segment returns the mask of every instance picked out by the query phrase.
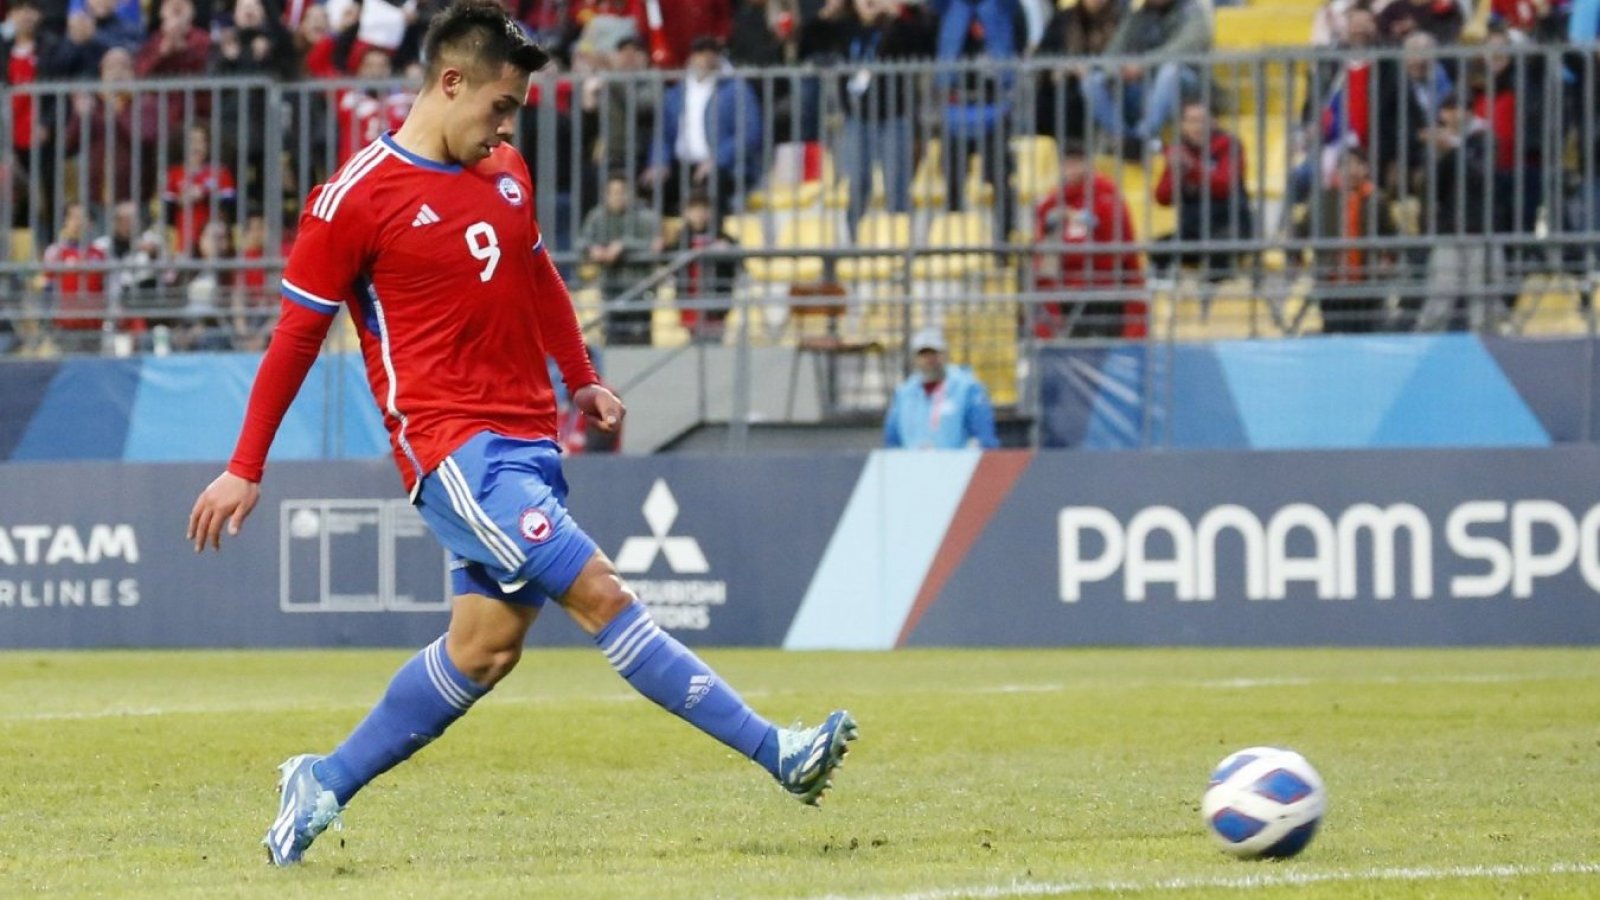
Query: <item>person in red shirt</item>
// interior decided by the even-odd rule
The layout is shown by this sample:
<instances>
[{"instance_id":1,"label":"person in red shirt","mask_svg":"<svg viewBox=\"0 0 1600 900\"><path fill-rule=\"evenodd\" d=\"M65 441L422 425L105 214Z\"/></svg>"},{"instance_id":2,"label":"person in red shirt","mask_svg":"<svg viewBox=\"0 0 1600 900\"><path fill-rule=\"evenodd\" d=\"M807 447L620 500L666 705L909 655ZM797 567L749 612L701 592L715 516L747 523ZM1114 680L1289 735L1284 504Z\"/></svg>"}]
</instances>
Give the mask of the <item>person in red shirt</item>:
<instances>
[{"instance_id":1,"label":"person in red shirt","mask_svg":"<svg viewBox=\"0 0 1600 900\"><path fill-rule=\"evenodd\" d=\"M195 10L191 0L162 0L159 7L159 29L146 40L137 56L136 69L140 78L171 76L195 76L205 74L210 55L210 37L208 31L195 26Z\"/></svg>"},{"instance_id":2,"label":"person in red shirt","mask_svg":"<svg viewBox=\"0 0 1600 900\"><path fill-rule=\"evenodd\" d=\"M263 841L273 865L293 865L363 786L437 737L518 663L528 628L548 598L554 598L596 642L616 671L645 696L758 763L803 802L816 803L855 732L855 722L841 709L813 730L778 729L759 716L714 672L655 623L607 558L568 513L557 438L557 403L545 357L553 357L574 405L609 431L620 426L625 406L595 375L572 303L532 215L530 174L520 153L509 143L531 74L549 61L495 0L460 0L435 17L423 41L428 66L415 109L400 129L367 146L308 196L282 280L283 312L253 385L238 446L226 470L200 493L186 532L198 551L219 546L223 529L235 535L259 500L267 450L340 308L349 307L405 489L424 520L451 552L452 613L448 632L400 667L377 706L332 753L295 755L280 766L280 811Z\"/></svg>"},{"instance_id":3,"label":"person in red shirt","mask_svg":"<svg viewBox=\"0 0 1600 900\"><path fill-rule=\"evenodd\" d=\"M1146 332L1143 271L1139 253L1135 249L1102 248L1090 250L1070 249L1071 244L1131 245L1137 240L1130 210L1115 181L1094 170L1083 141L1069 138L1063 145L1062 182L1056 190L1041 201L1036 210L1036 241L1040 244L1065 244L1069 250L1041 250L1034 258L1036 285L1041 292L1089 293L1101 296L1044 304L1034 329L1040 337L1142 337Z\"/></svg>"},{"instance_id":4,"label":"person in red shirt","mask_svg":"<svg viewBox=\"0 0 1600 900\"><path fill-rule=\"evenodd\" d=\"M205 125L196 125L188 131L184 163L168 168L162 196L176 229L175 251L181 255L191 255L195 252L196 242L210 220L213 206L226 215L231 209L236 196L236 189L231 169L213 162L210 133Z\"/></svg>"},{"instance_id":5,"label":"person in red shirt","mask_svg":"<svg viewBox=\"0 0 1600 900\"><path fill-rule=\"evenodd\" d=\"M47 105L48 96L15 91L8 98L11 125L12 163L16 168L16 182L30 184L32 191L19 191L11 223L0 223L0 227L26 227L34 207L47 217L53 205L50 199L54 184L54 155L49 140L51 136L48 120L52 107ZM0 29L0 85L18 87L36 83L40 78L43 61L50 55L55 41L53 36L40 31L41 13L36 0L17 0L5 12L5 24L9 29ZM0 170L5 167L6 155L0 150Z\"/></svg>"},{"instance_id":6,"label":"person in red shirt","mask_svg":"<svg viewBox=\"0 0 1600 900\"><path fill-rule=\"evenodd\" d=\"M339 158L341 162L348 159L357 151L378 139L381 134L398 129L404 121L416 99L416 94L401 88L390 90L349 90L342 92L339 100L341 145ZM369 47L363 52L356 76L366 80L381 81L393 78L393 62L391 53L381 48Z\"/></svg>"},{"instance_id":7,"label":"person in red shirt","mask_svg":"<svg viewBox=\"0 0 1600 900\"><path fill-rule=\"evenodd\" d=\"M56 241L45 248L42 256L48 288L55 298L56 328L63 333L77 333L81 339L60 341L68 349L88 349L98 342L103 321L88 314L104 314L106 307L103 272L78 268L85 263L97 263L105 260L105 254L88 238L88 215L83 204L75 203L66 207Z\"/></svg>"},{"instance_id":8,"label":"person in red shirt","mask_svg":"<svg viewBox=\"0 0 1600 900\"><path fill-rule=\"evenodd\" d=\"M1180 115L1179 139L1172 144L1165 155L1165 166L1155 190L1155 200L1159 205L1178 208L1178 239L1186 242L1251 238L1253 234L1253 217L1246 188L1245 156L1238 138L1217 126L1205 103L1193 100L1185 104ZM1187 253L1182 256L1183 264L1202 267L1205 278L1216 280L1228 277L1233 271L1237 254L1225 253Z\"/></svg>"}]
</instances>

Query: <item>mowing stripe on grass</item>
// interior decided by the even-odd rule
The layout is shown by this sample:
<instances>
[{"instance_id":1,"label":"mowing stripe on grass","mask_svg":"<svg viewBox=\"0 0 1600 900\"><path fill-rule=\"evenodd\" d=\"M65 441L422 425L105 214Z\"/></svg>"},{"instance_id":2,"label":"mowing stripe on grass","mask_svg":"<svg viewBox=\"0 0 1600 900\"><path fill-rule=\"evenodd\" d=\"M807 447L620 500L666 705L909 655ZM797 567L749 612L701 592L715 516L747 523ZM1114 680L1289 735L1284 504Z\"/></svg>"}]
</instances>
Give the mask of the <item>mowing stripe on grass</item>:
<instances>
[{"instance_id":1,"label":"mowing stripe on grass","mask_svg":"<svg viewBox=\"0 0 1600 900\"><path fill-rule=\"evenodd\" d=\"M1043 896L1078 893L1183 891L1201 889L1241 890L1259 888L1306 886L1327 883L1370 881L1420 881L1566 875L1600 875L1600 863L1580 862L1543 865L1511 865L1452 867L1410 867L1320 872L1289 872L1256 874L1231 877L1182 877L1144 881L1124 880L1061 882L1013 882L1009 884L955 888L938 888L911 893L846 896L828 895L817 900L959 900L963 898L997 898Z\"/></svg>"}]
</instances>

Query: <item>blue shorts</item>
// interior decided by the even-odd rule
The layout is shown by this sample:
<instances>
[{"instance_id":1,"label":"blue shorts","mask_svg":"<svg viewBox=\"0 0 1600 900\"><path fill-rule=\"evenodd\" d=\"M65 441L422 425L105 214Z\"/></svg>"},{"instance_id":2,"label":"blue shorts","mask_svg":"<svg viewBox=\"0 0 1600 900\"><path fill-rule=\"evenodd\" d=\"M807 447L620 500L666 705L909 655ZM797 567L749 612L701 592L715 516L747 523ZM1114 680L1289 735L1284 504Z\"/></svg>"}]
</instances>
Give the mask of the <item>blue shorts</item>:
<instances>
[{"instance_id":1,"label":"blue shorts","mask_svg":"<svg viewBox=\"0 0 1600 900\"><path fill-rule=\"evenodd\" d=\"M510 602L536 607L565 594L598 547L570 516L565 506L567 485L561 471L559 449L552 441L516 439L482 431L457 448L423 479L416 504L424 520L451 554L451 582L455 594L483 594Z\"/></svg>"}]
</instances>

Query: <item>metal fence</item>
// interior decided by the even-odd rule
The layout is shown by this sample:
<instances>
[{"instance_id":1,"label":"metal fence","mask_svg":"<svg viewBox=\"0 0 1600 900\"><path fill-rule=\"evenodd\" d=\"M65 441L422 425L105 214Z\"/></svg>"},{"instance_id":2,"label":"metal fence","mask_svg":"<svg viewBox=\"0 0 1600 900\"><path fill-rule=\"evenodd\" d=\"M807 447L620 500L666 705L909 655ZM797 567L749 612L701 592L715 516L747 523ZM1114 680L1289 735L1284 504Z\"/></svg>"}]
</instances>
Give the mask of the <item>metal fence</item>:
<instances>
[{"instance_id":1,"label":"metal fence","mask_svg":"<svg viewBox=\"0 0 1600 900\"><path fill-rule=\"evenodd\" d=\"M1036 59L714 71L702 142L683 127L684 72L616 71L538 76L516 138L535 174L537 215L599 344L790 343L819 353L904 366L906 336L923 325L943 326L957 358L975 365L1003 403L1027 403L1026 361L1038 341L1292 336L1320 332L1486 329L1525 333L1594 330L1589 304L1600 263L1600 95L1593 49L1490 44L1479 47L1358 52L1300 49L1156 59ZM0 182L2 344L13 352L101 352L262 346L276 310L275 280L304 195L354 150L403 119L416 85L354 81L227 80L31 84L0 95L23 101L29 115L0 119L0 147L17 147ZM833 393L835 407L882 405L884 384L861 367ZM624 242L616 261L597 262L594 247ZM605 213L608 183L631 210Z\"/></svg>"}]
</instances>

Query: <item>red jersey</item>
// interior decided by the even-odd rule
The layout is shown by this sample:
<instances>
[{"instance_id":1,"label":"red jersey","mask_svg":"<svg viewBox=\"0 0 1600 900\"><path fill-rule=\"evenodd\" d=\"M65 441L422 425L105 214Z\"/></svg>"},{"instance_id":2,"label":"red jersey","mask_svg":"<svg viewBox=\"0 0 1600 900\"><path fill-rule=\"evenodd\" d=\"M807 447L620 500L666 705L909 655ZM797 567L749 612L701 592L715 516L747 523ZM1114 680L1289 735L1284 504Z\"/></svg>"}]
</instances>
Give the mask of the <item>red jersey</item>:
<instances>
[{"instance_id":1,"label":"red jersey","mask_svg":"<svg viewBox=\"0 0 1600 900\"><path fill-rule=\"evenodd\" d=\"M322 333L308 334L291 303L330 317L346 304L357 326L370 385L389 431L393 454L409 492L462 442L481 431L528 439L557 437L557 406L545 355L555 357L570 392L597 381L569 296L546 253L530 208L531 184L525 161L510 145L498 145L488 158L467 169L420 158L400 147L386 134L358 154L308 197L282 281L285 313L262 366L231 472L258 482L266 445L309 367ZM310 346L312 357L283 366L273 353L296 354L296 346ZM281 342L286 322L294 330Z\"/></svg>"},{"instance_id":2,"label":"red jersey","mask_svg":"<svg viewBox=\"0 0 1600 900\"><path fill-rule=\"evenodd\" d=\"M212 198L230 202L236 197L236 187L231 171L224 167L206 164L195 169L185 165L173 165L168 170L161 200L176 206L175 225L177 229L177 250L184 254L193 253L200 235L209 221ZM184 198L186 188L198 188L196 198L186 202Z\"/></svg>"},{"instance_id":3,"label":"red jersey","mask_svg":"<svg viewBox=\"0 0 1600 900\"><path fill-rule=\"evenodd\" d=\"M35 99L33 95L16 92L10 99L12 118L12 141L15 148L24 149L32 146L33 115ZM38 73L37 43L31 42L25 48L19 44L13 46L7 64L8 84L15 87L36 82Z\"/></svg>"},{"instance_id":4,"label":"red jersey","mask_svg":"<svg viewBox=\"0 0 1600 900\"><path fill-rule=\"evenodd\" d=\"M375 96L365 91L351 90L342 93L339 102L341 113L341 133L340 162L349 159L354 153L375 141L386 132L397 131L404 122L415 100L415 95L405 91L394 91L382 97Z\"/></svg>"},{"instance_id":5,"label":"red jersey","mask_svg":"<svg viewBox=\"0 0 1600 900\"><path fill-rule=\"evenodd\" d=\"M105 261L105 254L96 246L73 240L62 240L48 246L43 253L43 261L48 269L58 269L49 276L56 295L56 307L61 313L103 312L106 306L103 292L104 272L71 270L77 264ZM103 326L100 319L77 318L68 316L56 320L57 327L70 330L98 330Z\"/></svg>"}]
</instances>

